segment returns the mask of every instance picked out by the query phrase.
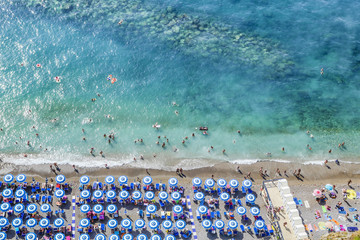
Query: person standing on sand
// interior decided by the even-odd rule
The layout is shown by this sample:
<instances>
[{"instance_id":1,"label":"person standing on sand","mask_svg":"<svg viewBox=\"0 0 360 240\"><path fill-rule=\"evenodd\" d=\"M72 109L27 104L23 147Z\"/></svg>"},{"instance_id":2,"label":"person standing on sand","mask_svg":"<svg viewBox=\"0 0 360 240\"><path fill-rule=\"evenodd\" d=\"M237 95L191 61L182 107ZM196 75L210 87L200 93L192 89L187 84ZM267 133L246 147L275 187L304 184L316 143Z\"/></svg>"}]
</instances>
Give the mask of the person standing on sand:
<instances>
[{"instance_id":1,"label":"person standing on sand","mask_svg":"<svg viewBox=\"0 0 360 240\"><path fill-rule=\"evenodd\" d=\"M352 182L351 178L348 182L348 186L350 187L350 185Z\"/></svg>"}]
</instances>

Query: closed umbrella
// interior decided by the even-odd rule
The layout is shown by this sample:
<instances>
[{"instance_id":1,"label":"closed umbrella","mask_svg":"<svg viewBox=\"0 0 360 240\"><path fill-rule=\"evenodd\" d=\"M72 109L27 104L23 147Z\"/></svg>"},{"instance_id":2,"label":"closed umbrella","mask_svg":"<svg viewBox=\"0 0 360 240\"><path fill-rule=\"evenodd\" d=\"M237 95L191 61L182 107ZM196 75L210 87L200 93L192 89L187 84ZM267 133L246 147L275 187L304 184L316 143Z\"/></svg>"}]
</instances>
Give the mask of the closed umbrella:
<instances>
[{"instance_id":1,"label":"closed umbrella","mask_svg":"<svg viewBox=\"0 0 360 240\"><path fill-rule=\"evenodd\" d=\"M148 226L152 229L157 229L159 225L159 222L156 220L150 220L148 225L150 225Z\"/></svg>"},{"instance_id":2,"label":"closed umbrella","mask_svg":"<svg viewBox=\"0 0 360 240\"><path fill-rule=\"evenodd\" d=\"M126 199L129 197L129 192L124 190L122 191L121 191L119 195L121 197L119 198Z\"/></svg>"},{"instance_id":3,"label":"closed umbrella","mask_svg":"<svg viewBox=\"0 0 360 240\"><path fill-rule=\"evenodd\" d=\"M206 185L209 189L210 188L214 187L215 183L215 181L213 179L209 178L210 179L206 179L205 182L205 187Z\"/></svg>"},{"instance_id":4,"label":"closed umbrella","mask_svg":"<svg viewBox=\"0 0 360 240\"><path fill-rule=\"evenodd\" d=\"M84 199L86 199L90 198L91 194L89 190L84 190L80 193L80 197Z\"/></svg>"},{"instance_id":5,"label":"closed umbrella","mask_svg":"<svg viewBox=\"0 0 360 240\"><path fill-rule=\"evenodd\" d=\"M107 224L109 227L110 228L112 229L117 227L118 225L118 223L116 219L110 219Z\"/></svg>"},{"instance_id":6,"label":"closed umbrella","mask_svg":"<svg viewBox=\"0 0 360 240\"><path fill-rule=\"evenodd\" d=\"M84 175L85 176L80 177L80 183L84 185L88 184L90 182L90 178L88 176Z\"/></svg>"},{"instance_id":7,"label":"closed umbrella","mask_svg":"<svg viewBox=\"0 0 360 240\"><path fill-rule=\"evenodd\" d=\"M145 227L145 221L143 219L139 219L135 221L135 227L136 229L140 229Z\"/></svg>"},{"instance_id":8,"label":"closed umbrella","mask_svg":"<svg viewBox=\"0 0 360 240\"><path fill-rule=\"evenodd\" d=\"M23 220L20 218L17 218L13 219L12 223L13 227L19 227L23 224Z\"/></svg>"},{"instance_id":9,"label":"closed umbrella","mask_svg":"<svg viewBox=\"0 0 360 240\"><path fill-rule=\"evenodd\" d=\"M97 205L94 205L93 210L94 212L99 214L100 213L103 211L103 206L99 204L95 204Z\"/></svg>"},{"instance_id":10,"label":"closed umbrella","mask_svg":"<svg viewBox=\"0 0 360 240\"><path fill-rule=\"evenodd\" d=\"M183 212L183 207L179 205L175 205L173 208L173 212L176 214L179 214Z\"/></svg>"},{"instance_id":11,"label":"closed umbrella","mask_svg":"<svg viewBox=\"0 0 360 240\"><path fill-rule=\"evenodd\" d=\"M192 180L193 186L195 186L200 187L202 183L202 180L200 178L196 177Z\"/></svg>"},{"instance_id":12,"label":"closed umbrella","mask_svg":"<svg viewBox=\"0 0 360 240\"><path fill-rule=\"evenodd\" d=\"M56 190L54 194L56 198L60 198L64 197L65 193L65 191L61 189L57 189L59 190Z\"/></svg>"},{"instance_id":13,"label":"closed umbrella","mask_svg":"<svg viewBox=\"0 0 360 240\"><path fill-rule=\"evenodd\" d=\"M65 235L62 233L57 233L56 235L55 233L54 240L64 240L65 239Z\"/></svg>"},{"instance_id":14,"label":"closed umbrella","mask_svg":"<svg viewBox=\"0 0 360 240\"><path fill-rule=\"evenodd\" d=\"M27 233L25 237L25 240L36 240L37 239L37 235L35 233L31 232L29 233Z\"/></svg>"},{"instance_id":15,"label":"closed umbrella","mask_svg":"<svg viewBox=\"0 0 360 240\"><path fill-rule=\"evenodd\" d=\"M152 182L152 178L148 176L147 176L143 178L143 183L146 185L150 185Z\"/></svg>"},{"instance_id":16,"label":"closed umbrella","mask_svg":"<svg viewBox=\"0 0 360 240\"><path fill-rule=\"evenodd\" d=\"M26 178L26 175L24 174L20 174L16 177L16 181L20 183L21 183L25 182Z\"/></svg>"},{"instance_id":17,"label":"closed umbrella","mask_svg":"<svg viewBox=\"0 0 360 240\"><path fill-rule=\"evenodd\" d=\"M46 218L42 218L39 222L39 226L42 228L45 228L49 226L50 222L50 220Z\"/></svg>"},{"instance_id":18,"label":"closed umbrella","mask_svg":"<svg viewBox=\"0 0 360 240\"><path fill-rule=\"evenodd\" d=\"M175 224L177 229L181 230L185 228L186 226L186 224L184 220L177 220Z\"/></svg>"},{"instance_id":19,"label":"closed umbrella","mask_svg":"<svg viewBox=\"0 0 360 240\"><path fill-rule=\"evenodd\" d=\"M37 205L33 204L29 204L27 207L27 212L31 214L36 212L37 210Z\"/></svg>"},{"instance_id":20,"label":"closed umbrella","mask_svg":"<svg viewBox=\"0 0 360 240\"><path fill-rule=\"evenodd\" d=\"M168 196L168 193L164 191L163 191L161 192L160 192L158 196L160 197L158 198L164 201L167 200Z\"/></svg>"},{"instance_id":21,"label":"closed umbrella","mask_svg":"<svg viewBox=\"0 0 360 240\"><path fill-rule=\"evenodd\" d=\"M13 181L14 180L14 176L12 174L9 174L5 175L3 179L4 179L4 182L9 183Z\"/></svg>"},{"instance_id":22,"label":"closed umbrella","mask_svg":"<svg viewBox=\"0 0 360 240\"><path fill-rule=\"evenodd\" d=\"M126 184L128 180L127 176L120 176L118 179L118 180L121 185Z\"/></svg>"},{"instance_id":23,"label":"closed umbrella","mask_svg":"<svg viewBox=\"0 0 360 240\"><path fill-rule=\"evenodd\" d=\"M170 178L168 182L170 184L168 185L172 187L177 185L178 184L178 180L175 178Z\"/></svg>"},{"instance_id":24,"label":"closed umbrella","mask_svg":"<svg viewBox=\"0 0 360 240\"><path fill-rule=\"evenodd\" d=\"M211 228L212 224L210 220L206 219L207 220L202 221L202 226L206 229L207 229Z\"/></svg>"},{"instance_id":25,"label":"closed umbrella","mask_svg":"<svg viewBox=\"0 0 360 240\"><path fill-rule=\"evenodd\" d=\"M147 206L146 211L150 213L155 213L157 209L155 205L151 204Z\"/></svg>"},{"instance_id":26,"label":"closed umbrella","mask_svg":"<svg viewBox=\"0 0 360 240\"><path fill-rule=\"evenodd\" d=\"M201 201L204 200L205 196L202 192L199 192L195 193L194 197L197 201Z\"/></svg>"},{"instance_id":27,"label":"closed umbrella","mask_svg":"<svg viewBox=\"0 0 360 240\"><path fill-rule=\"evenodd\" d=\"M80 211L85 214L89 212L90 210L90 206L86 204L85 204L80 207Z\"/></svg>"},{"instance_id":28,"label":"closed umbrella","mask_svg":"<svg viewBox=\"0 0 360 240\"><path fill-rule=\"evenodd\" d=\"M239 184L238 180L234 179L232 179L232 181L231 179L229 183L230 187L235 188L236 188L240 185Z\"/></svg>"},{"instance_id":29,"label":"closed umbrella","mask_svg":"<svg viewBox=\"0 0 360 240\"><path fill-rule=\"evenodd\" d=\"M117 206L113 204L109 205L108 204L107 209L108 213L112 214L116 212L117 210Z\"/></svg>"},{"instance_id":30,"label":"closed umbrella","mask_svg":"<svg viewBox=\"0 0 360 240\"><path fill-rule=\"evenodd\" d=\"M226 187L227 183L227 181L225 179L221 178L222 179L218 179L217 184L218 186L222 188Z\"/></svg>"},{"instance_id":31,"label":"closed umbrella","mask_svg":"<svg viewBox=\"0 0 360 240\"><path fill-rule=\"evenodd\" d=\"M60 218L56 218L58 219L55 219L54 224L55 227L59 228L63 226L64 224L64 219Z\"/></svg>"},{"instance_id":32,"label":"closed umbrella","mask_svg":"<svg viewBox=\"0 0 360 240\"><path fill-rule=\"evenodd\" d=\"M109 199L114 199L116 196L116 192L112 190L110 190L106 193L106 197Z\"/></svg>"},{"instance_id":33,"label":"closed umbrella","mask_svg":"<svg viewBox=\"0 0 360 240\"><path fill-rule=\"evenodd\" d=\"M56 179L56 182L60 184L64 183L66 179L64 175L57 175L55 179Z\"/></svg>"},{"instance_id":34,"label":"closed umbrella","mask_svg":"<svg viewBox=\"0 0 360 240\"><path fill-rule=\"evenodd\" d=\"M113 184L115 182L115 178L112 176L107 176L105 179L106 184Z\"/></svg>"},{"instance_id":35,"label":"closed umbrella","mask_svg":"<svg viewBox=\"0 0 360 240\"><path fill-rule=\"evenodd\" d=\"M225 225L225 223L221 220L216 220L214 225L216 225L214 226L218 229L223 229Z\"/></svg>"},{"instance_id":36,"label":"closed umbrella","mask_svg":"<svg viewBox=\"0 0 360 240\"><path fill-rule=\"evenodd\" d=\"M208 212L208 208L206 206L202 205L198 207L198 212L201 214L206 214Z\"/></svg>"},{"instance_id":37,"label":"closed umbrella","mask_svg":"<svg viewBox=\"0 0 360 240\"><path fill-rule=\"evenodd\" d=\"M176 201L177 199L178 201L181 197L181 196L179 192L174 192L171 194L171 198Z\"/></svg>"},{"instance_id":38,"label":"closed umbrella","mask_svg":"<svg viewBox=\"0 0 360 240\"><path fill-rule=\"evenodd\" d=\"M170 220L166 220L162 222L162 225L164 229L171 229L173 225L173 224Z\"/></svg>"},{"instance_id":39,"label":"closed umbrella","mask_svg":"<svg viewBox=\"0 0 360 240\"><path fill-rule=\"evenodd\" d=\"M139 191L134 191L132 194L132 196L133 200L137 200L141 199L142 195L143 194Z\"/></svg>"}]
</instances>

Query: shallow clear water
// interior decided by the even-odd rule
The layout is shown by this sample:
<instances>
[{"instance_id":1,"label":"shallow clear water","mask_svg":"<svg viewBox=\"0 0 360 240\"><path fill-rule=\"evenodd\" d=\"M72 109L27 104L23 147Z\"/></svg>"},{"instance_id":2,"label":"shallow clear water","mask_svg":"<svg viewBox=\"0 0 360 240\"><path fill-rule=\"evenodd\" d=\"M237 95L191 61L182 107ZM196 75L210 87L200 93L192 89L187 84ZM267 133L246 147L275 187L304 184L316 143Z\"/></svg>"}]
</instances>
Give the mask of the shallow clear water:
<instances>
[{"instance_id":1,"label":"shallow clear water","mask_svg":"<svg viewBox=\"0 0 360 240\"><path fill-rule=\"evenodd\" d=\"M92 164L100 164L113 160L112 164L122 163L142 154L148 159L155 153L163 157L161 161L150 160L147 164L175 165L179 159L198 159L186 161L191 166L208 163L203 159L244 161L269 157L265 153L272 152L272 159L289 159L293 161L314 161L329 158L340 158L355 161L359 155L359 82L360 54L359 3L347 1L302 1L295 3L288 1L176 1L151 1L144 3L133 1L86 1L88 5L80 1L78 7L70 2L53 5L55 1L48 1L44 7L36 5L36 1L0 1L0 125L4 130L0 135L0 151L13 157L7 159L21 163L30 162L19 156L25 153L30 154L34 161L84 162L91 148L105 152L107 158L96 157ZM170 141L164 149L156 144L157 136L161 136L160 146L166 135ZM102 135L115 132L116 141L109 144ZM195 127L208 126L210 130L206 137ZM118 81L112 85L106 78L111 73ZM159 131L151 127L156 122L162 125ZM336 147L345 140L346 149ZM134 143L139 138L144 138L144 144ZM305 130L310 130L315 137L311 139ZM182 141L187 135L189 139L183 146ZM125 19L121 26L116 23L121 19ZM60 84L53 79L60 76ZM208 153L210 145L216 148ZM324 68L324 75L320 74L320 68ZM312 147L311 151L307 149L307 143ZM280 150L285 146L286 154ZM50 121L58 118L56 123Z\"/></svg>"}]
</instances>

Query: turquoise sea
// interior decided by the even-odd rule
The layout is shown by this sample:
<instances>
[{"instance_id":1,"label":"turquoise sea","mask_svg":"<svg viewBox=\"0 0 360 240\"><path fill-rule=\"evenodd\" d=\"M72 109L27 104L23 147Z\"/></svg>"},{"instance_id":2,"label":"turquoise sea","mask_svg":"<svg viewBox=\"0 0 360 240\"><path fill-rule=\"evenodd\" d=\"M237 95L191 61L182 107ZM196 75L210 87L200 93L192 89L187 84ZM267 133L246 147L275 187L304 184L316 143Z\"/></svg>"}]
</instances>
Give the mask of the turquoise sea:
<instances>
[{"instance_id":1,"label":"turquoise sea","mask_svg":"<svg viewBox=\"0 0 360 240\"><path fill-rule=\"evenodd\" d=\"M359 142L360 138L360 1L323 1L203 0L197 1L141 0L46 0L0 0L0 128L0 151L3 160L20 164L47 163L73 163L84 166L109 164L118 165L137 159L136 165L157 168L172 167L180 165L190 168L212 164L222 161L249 163L261 159L286 161L315 162L332 159L357 162L360 154ZM102 135L115 133L115 140L110 143ZM201 125L210 129L207 136L197 129ZM118 80L113 84L107 79L110 74ZM156 123L162 126L157 130L151 126ZM89 155L92 146L96 157ZM99 156L100 151L105 152L105 159ZM133 143L142 138L144 143ZM140 161L140 155L144 155L145 161ZM164 141L167 147L160 147ZM344 142L344 148L337 145ZM215 148L209 152L210 145Z\"/></svg>"}]
</instances>

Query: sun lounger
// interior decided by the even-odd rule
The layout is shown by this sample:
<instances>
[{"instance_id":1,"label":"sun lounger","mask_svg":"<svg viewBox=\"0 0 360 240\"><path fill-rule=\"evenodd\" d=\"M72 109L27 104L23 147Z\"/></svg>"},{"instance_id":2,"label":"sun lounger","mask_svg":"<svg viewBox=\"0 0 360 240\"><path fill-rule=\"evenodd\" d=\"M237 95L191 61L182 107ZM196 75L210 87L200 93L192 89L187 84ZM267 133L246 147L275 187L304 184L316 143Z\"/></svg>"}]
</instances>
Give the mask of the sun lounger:
<instances>
[{"instance_id":1,"label":"sun lounger","mask_svg":"<svg viewBox=\"0 0 360 240\"><path fill-rule=\"evenodd\" d=\"M299 202L297 198L295 196L293 199L296 205L298 206L299 204Z\"/></svg>"},{"instance_id":2,"label":"sun lounger","mask_svg":"<svg viewBox=\"0 0 360 240\"><path fill-rule=\"evenodd\" d=\"M298 200L300 206L303 206L303 203L301 199Z\"/></svg>"},{"instance_id":3,"label":"sun lounger","mask_svg":"<svg viewBox=\"0 0 360 240\"><path fill-rule=\"evenodd\" d=\"M310 208L309 202L306 200L304 202L306 208Z\"/></svg>"},{"instance_id":4,"label":"sun lounger","mask_svg":"<svg viewBox=\"0 0 360 240\"><path fill-rule=\"evenodd\" d=\"M307 224L306 226L306 230L310 231L308 232L313 232L313 229L311 224Z\"/></svg>"},{"instance_id":5,"label":"sun lounger","mask_svg":"<svg viewBox=\"0 0 360 240\"><path fill-rule=\"evenodd\" d=\"M327 211L326 207L324 206L322 206L322 209L323 213L326 213Z\"/></svg>"},{"instance_id":6,"label":"sun lounger","mask_svg":"<svg viewBox=\"0 0 360 240\"><path fill-rule=\"evenodd\" d=\"M52 197L53 196L49 195L47 200L49 201L47 202L51 204L52 202Z\"/></svg>"},{"instance_id":7,"label":"sun lounger","mask_svg":"<svg viewBox=\"0 0 360 240\"><path fill-rule=\"evenodd\" d=\"M326 229L325 224L325 222L319 222L318 225L320 230L325 230Z\"/></svg>"},{"instance_id":8,"label":"sun lounger","mask_svg":"<svg viewBox=\"0 0 360 240\"><path fill-rule=\"evenodd\" d=\"M355 208L349 208L350 213L351 212L354 212L358 210Z\"/></svg>"},{"instance_id":9,"label":"sun lounger","mask_svg":"<svg viewBox=\"0 0 360 240\"><path fill-rule=\"evenodd\" d=\"M330 215L326 214L324 214L325 218L325 219L330 221L332 218Z\"/></svg>"},{"instance_id":10,"label":"sun lounger","mask_svg":"<svg viewBox=\"0 0 360 240\"><path fill-rule=\"evenodd\" d=\"M42 202L45 203L47 199L46 195L42 196Z\"/></svg>"},{"instance_id":11,"label":"sun lounger","mask_svg":"<svg viewBox=\"0 0 360 240\"><path fill-rule=\"evenodd\" d=\"M340 231L346 231L346 227L343 225L338 226L340 227Z\"/></svg>"},{"instance_id":12,"label":"sun lounger","mask_svg":"<svg viewBox=\"0 0 360 240\"><path fill-rule=\"evenodd\" d=\"M352 232L358 231L358 228L356 227L347 227L347 231Z\"/></svg>"},{"instance_id":13,"label":"sun lounger","mask_svg":"<svg viewBox=\"0 0 360 240\"><path fill-rule=\"evenodd\" d=\"M246 194L246 190L244 186L242 186L242 193L245 194Z\"/></svg>"}]
</instances>

